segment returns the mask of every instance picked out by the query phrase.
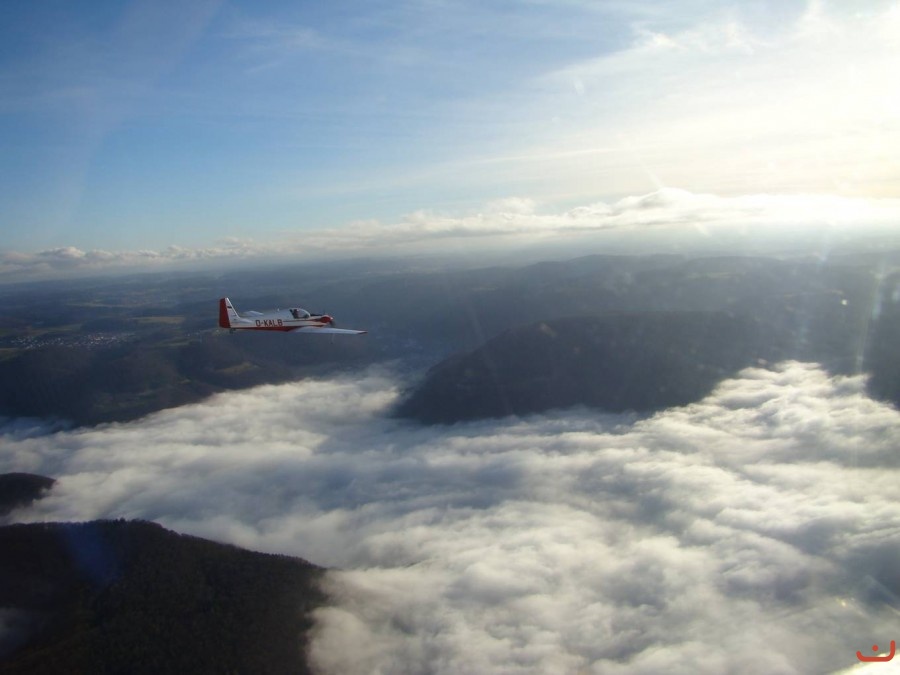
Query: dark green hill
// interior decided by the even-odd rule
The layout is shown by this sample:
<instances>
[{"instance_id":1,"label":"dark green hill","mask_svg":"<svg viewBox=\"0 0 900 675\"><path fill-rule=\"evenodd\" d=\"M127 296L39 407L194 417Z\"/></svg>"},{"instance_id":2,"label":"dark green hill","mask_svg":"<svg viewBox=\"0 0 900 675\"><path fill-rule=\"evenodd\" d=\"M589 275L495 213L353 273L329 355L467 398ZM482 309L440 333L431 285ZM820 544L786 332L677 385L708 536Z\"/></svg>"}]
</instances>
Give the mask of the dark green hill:
<instances>
[{"instance_id":1,"label":"dark green hill","mask_svg":"<svg viewBox=\"0 0 900 675\"><path fill-rule=\"evenodd\" d=\"M15 508L26 505L43 496L44 492L52 488L56 481L51 478L39 475L26 473L8 473L0 475L0 516L5 515Z\"/></svg>"},{"instance_id":2,"label":"dark green hill","mask_svg":"<svg viewBox=\"0 0 900 675\"><path fill-rule=\"evenodd\" d=\"M317 582L323 570L301 559L257 553L171 532L151 522L99 521L81 524L40 524L14 525L0 528L0 607L4 607L5 629L0 636L0 673L306 673L305 648L311 610L324 602Z\"/></svg>"},{"instance_id":3,"label":"dark green hill","mask_svg":"<svg viewBox=\"0 0 900 675\"><path fill-rule=\"evenodd\" d=\"M718 382L742 368L767 360L784 358L784 340L759 322L724 312L640 312L578 317L536 323L504 332L470 353L448 359L431 370L421 385L399 406L398 415L427 423L450 423L462 420L541 412L549 409L583 405L610 411L652 411L696 401L709 393Z\"/></svg>"}]
</instances>

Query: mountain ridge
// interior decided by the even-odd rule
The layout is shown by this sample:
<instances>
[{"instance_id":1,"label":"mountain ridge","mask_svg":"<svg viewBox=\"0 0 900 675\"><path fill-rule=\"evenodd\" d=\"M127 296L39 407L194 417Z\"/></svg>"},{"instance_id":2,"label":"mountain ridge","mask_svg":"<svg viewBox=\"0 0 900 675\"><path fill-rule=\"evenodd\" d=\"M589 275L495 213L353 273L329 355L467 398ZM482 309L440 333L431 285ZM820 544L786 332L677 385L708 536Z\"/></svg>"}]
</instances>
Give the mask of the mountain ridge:
<instances>
[{"instance_id":1,"label":"mountain ridge","mask_svg":"<svg viewBox=\"0 0 900 675\"><path fill-rule=\"evenodd\" d=\"M505 331L471 352L454 355L432 368L423 380L399 405L394 414L426 423L452 423L465 420L528 414L581 405L612 412L651 412L694 401L709 393L721 380L743 368L784 358L787 353L784 336L779 336L758 320L725 312L684 311L680 312L618 312L537 322Z\"/></svg>"}]
</instances>

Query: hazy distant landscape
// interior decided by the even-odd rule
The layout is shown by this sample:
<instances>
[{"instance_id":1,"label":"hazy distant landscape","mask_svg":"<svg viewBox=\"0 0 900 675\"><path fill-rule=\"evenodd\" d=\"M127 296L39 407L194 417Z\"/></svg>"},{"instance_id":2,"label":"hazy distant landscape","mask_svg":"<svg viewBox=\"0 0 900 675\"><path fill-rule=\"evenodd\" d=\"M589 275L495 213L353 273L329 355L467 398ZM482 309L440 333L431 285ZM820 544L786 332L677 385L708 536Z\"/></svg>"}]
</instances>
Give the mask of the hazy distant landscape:
<instances>
[{"instance_id":1,"label":"hazy distant landscape","mask_svg":"<svg viewBox=\"0 0 900 675\"><path fill-rule=\"evenodd\" d=\"M648 411L695 400L742 367L787 359L814 361L837 374L869 373L872 394L898 403L900 360L893 345L900 343L897 254L885 253L817 260L740 257L634 256L595 256L525 265L433 271L386 269L383 262L362 262L168 278L150 275L0 288L0 414L12 417L34 416L87 424L134 419L154 411L193 402L218 392L343 372L381 362L394 362L409 373L435 368L403 412L424 420L450 421L472 417L454 407L461 396L480 417L531 412L584 404L600 409ZM218 297L229 295L239 311L300 305L334 314L340 325L368 328L369 335L353 339L285 335L231 334L216 327ZM494 386L531 400L522 407L498 407ZM672 396L650 400L644 394L661 380ZM494 404L467 395L466 386L494 400ZM478 376L466 385L459 379L467 368ZM602 333L589 339L584 331L603 324ZM561 386L545 386L549 370ZM618 392L627 388L637 394L618 399ZM574 383L590 381L591 394ZM565 355L579 352L576 362Z\"/></svg>"}]
</instances>

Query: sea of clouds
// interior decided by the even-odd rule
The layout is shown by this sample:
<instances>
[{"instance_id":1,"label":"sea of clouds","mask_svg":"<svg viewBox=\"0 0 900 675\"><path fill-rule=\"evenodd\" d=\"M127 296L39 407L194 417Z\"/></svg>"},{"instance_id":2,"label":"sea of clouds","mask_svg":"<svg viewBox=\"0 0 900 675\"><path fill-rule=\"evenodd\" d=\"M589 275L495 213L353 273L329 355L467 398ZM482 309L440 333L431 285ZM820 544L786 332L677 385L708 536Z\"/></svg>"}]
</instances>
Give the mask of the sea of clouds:
<instances>
[{"instance_id":1,"label":"sea of clouds","mask_svg":"<svg viewBox=\"0 0 900 675\"><path fill-rule=\"evenodd\" d=\"M352 377L261 387L158 413L136 422L50 433L20 421L1 430L0 472L29 470L60 480L48 497L10 515L15 522L143 517L180 531L263 551L293 554L333 569L325 581L333 603L317 611L310 658L321 673L758 673L830 672L860 666L856 654L900 638L900 412L867 397L862 377L832 377L815 365L790 362L764 369L750 369L723 383L705 400L645 418L583 410L427 428L388 416L402 385L390 371L376 368ZM868 666L886 673L893 664L873 663Z\"/></svg>"}]
</instances>

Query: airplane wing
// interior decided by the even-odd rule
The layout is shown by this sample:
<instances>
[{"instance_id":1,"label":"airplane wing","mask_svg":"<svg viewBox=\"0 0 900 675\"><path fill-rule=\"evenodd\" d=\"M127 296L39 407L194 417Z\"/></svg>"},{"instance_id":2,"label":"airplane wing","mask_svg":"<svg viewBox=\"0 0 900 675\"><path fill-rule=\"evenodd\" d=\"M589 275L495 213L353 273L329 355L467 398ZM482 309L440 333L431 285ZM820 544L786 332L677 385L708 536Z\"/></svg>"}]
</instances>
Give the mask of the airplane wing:
<instances>
[{"instance_id":1,"label":"airplane wing","mask_svg":"<svg viewBox=\"0 0 900 675\"><path fill-rule=\"evenodd\" d=\"M368 332L364 330L343 329L328 327L321 327L309 326L307 327L298 327L287 331L294 334L304 333L305 334L364 334Z\"/></svg>"}]
</instances>

